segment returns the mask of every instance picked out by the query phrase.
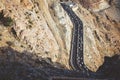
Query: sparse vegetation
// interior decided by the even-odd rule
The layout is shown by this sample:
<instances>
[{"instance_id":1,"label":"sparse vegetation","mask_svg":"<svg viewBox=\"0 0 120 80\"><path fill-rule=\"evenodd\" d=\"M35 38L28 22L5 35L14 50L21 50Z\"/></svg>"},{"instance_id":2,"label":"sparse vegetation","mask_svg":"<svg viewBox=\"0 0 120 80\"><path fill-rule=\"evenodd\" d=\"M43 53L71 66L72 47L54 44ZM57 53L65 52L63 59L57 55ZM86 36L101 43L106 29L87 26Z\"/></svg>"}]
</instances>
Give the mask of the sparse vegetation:
<instances>
[{"instance_id":1,"label":"sparse vegetation","mask_svg":"<svg viewBox=\"0 0 120 80\"><path fill-rule=\"evenodd\" d=\"M25 15L30 16L31 16L31 13L30 12L26 12Z\"/></svg>"},{"instance_id":2,"label":"sparse vegetation","mask_svg":"<svg viewBox=\"0 0 120 80\"><path fill-rule=\"evenodd\" d=\"M13 45L13 42L9 41L5 42L10 46Z\"/></svg>"},{"instance_id":3,"label":"sparse vegetation","mask_svg":"<svg viewBox=\"0 0 120 80\"><path fill-rule=\"evenodd\" d=\"M2 34L0 34L0 42L2 39L1 38Z\"/></svg>"},{"instance_id":4,"label":"sparse vegetation","mask_svg":"<svg viewBox=\"0 0 120 80\"><path fill-rule=\"evenodd\" d=\"M32 24L34 23L30 20L27 21L31 24Z\"/></svg>"},{"instance_id":5,"label":"sparse vegetation","mask_svg":"<svg viewBox=\"0 0 120 80\"><path fill-rule=\"evenodd\" d=\"M37 13L35 14L39 13L39 11L34 11Z\"/></svg>"},{"instance_id":6,"label":"sparse vegetation","mask_svg":"<svg viewBox=\"0 0 120 80\"><path fill-rule=\"evenodd\" d=\"M39 19L41 17L38 16L37 18Z\"/></svg>"},{"instance_id":7,"label":"sparse vegetation","mask_svg":"<svg viewBox=\"0 0 120 80\"><path fill-rule=\"evenodd\" d=\"M32 25L29 25L25 28L30 29L32 28Z\"/></svg>"},{"instance_id":8,"label":"sparse vegetation","mask_svg":"<svg viewBox=\"0 0 120 80\"><path fill-rule=\"evenodd\" d=\"M32 25L29 25L29 28L32 28Z\"/></svg>"},{"instance_id":9,"label":"sparse vegetation","mask_svg":"<svg viewBox=\"0 0 120 80\"><path fill-rule=\"evenodd\" d=\"M13 20L9 17L5 17L2 22L4 26L12 26L13 24Z\"/></svg>"},{"instance_id":10,"label":"sparse vegetation","mask_svg":"<svg viewBox=\"0 0 120 80\"><path fill-rule=\"evenodd\" d=\"M5 26L12 26L14 22L12 18L10 17L4 17L3 11L1 12L0 13L0 22Z\"/></svg>"},{"instance_id":11,"label":"sparse vegetation","mask_svg":"<svg viewBox=\"0 0 120 80\"><path fill-rule=\"evenodd\" d=\"M11 33L15 36L13 37L17 37L17 34L15 30L13 29L15 28L11 28Z\"/></svg>"}]
</instances>

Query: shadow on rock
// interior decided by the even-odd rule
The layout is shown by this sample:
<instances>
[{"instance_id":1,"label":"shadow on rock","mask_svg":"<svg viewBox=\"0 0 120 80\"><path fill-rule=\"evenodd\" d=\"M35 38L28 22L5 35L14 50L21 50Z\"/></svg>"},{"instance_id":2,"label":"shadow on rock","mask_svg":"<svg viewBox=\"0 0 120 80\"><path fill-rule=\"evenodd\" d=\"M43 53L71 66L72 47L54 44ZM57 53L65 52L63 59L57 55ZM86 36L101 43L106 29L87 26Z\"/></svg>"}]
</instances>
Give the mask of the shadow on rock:
<instances>
[{"instance_id":1,"label":"shadow on rock","mask_svg":"<svg viewBox=\"0 0 120 80\"><path fill-rule=\"evenodd\" d=\"M103 65L99 68L99 71L103 72L107 77L115 78L115 80L119 80L120 78L120 55L116 55L112 57L105 57L105 61Z\"/></svg>"},{"instance_id":2,"label":"shadow on rock","mask_svg":"<svg viewBox=\"0 0 120 80\"><path fill-rule=\"evenodd\" d=\"M44 59L40 57L39 58L36 54L24 51L25 52L19 52L9 47L1 47L0 50L0 80L48 80L52 77L69 77L80 78L84 78L84 74L81 72L77 72L69 70L63 68L61 64L57 64L52 62L50 58L44 58ZM120 56L115 56L111 58L105 58L105 63L102 65L98 71L102 71L105 75L106 73L106 77L112 77L116 78L115 80L119 79L120 73L120 69L119 71L120 65Z\"/></svg>"},{"instance_id":3,"label":"shadow on rock","mask_svg":"<svg viewBox=\"0 0 120 80\"><path fill-rule=\"evenodd\" d=\"M63 66L61 64L57 63L53 63L50 58L44 58L44 59L40 57L39 58L36 54L24 51L25 52L19 52L15 50L10 47L1 47L0 50L0 80L48 80L52 77L54 76L65 77L63 76L68 77L66 76L71 77L79 77L83 76L82 74L77 72L63 69Z\"/></svg>"},{"instance_id":4,"label":"shadow on rock","mask_svg":"<svg viewBox=\"0 0 120 80\"><path fill-rule=\"evenodd\" d=\"M37 68L39 59L40 60L41 60L39 64L39 65L42 69L43 66L51 66L50 64L46 62L41 58L36 58L38 57L33 55L33 54L26 52L21 53L12 49L13 48L7 47L1 47L0 50L0 80L47 80L49 77L44 71L40 70L38 72Z\"/></svg>"}]
</instances>

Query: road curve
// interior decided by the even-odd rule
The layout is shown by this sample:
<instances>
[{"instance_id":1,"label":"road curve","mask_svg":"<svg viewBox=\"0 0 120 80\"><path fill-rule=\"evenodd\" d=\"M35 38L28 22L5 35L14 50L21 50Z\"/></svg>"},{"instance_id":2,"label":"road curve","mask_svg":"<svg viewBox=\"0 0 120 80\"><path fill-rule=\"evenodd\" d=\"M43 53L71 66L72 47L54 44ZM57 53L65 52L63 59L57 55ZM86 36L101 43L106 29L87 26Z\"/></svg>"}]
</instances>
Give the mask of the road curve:
<instances>
[{"instance_id":1,"label":"road curve","mask_svg":"<svg viewBox=\"0 0 120 80\"><path fill-rule=\"evenodd\" d=\"M100 72L93 72L87 68L84 62L84 58L83 45L83 24L79 17L76 15L70 7L70 6L64 3L61 3L61 4L63 8L69 16L71 21L72 21L73 25L72 39L71 44L71 48L69 61L70 65L73 69L73 70L78 71L82 71L86 78L87 77L95 77L99 78L97 77L102 78L106 76L102 73Z\"/></svg>"}]
</instances>

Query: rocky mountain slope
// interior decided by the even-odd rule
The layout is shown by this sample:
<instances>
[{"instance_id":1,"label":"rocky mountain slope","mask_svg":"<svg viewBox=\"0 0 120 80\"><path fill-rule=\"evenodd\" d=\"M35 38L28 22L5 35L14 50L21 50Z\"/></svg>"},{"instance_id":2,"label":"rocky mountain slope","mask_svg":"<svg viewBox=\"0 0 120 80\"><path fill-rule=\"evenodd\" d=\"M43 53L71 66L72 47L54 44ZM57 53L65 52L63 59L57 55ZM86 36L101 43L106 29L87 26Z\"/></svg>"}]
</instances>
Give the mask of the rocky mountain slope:
<instances>
[{"instance_id":1,"label":"rocky mountain slope","mask_svg":"<svg viewBox=\"0 0 120 80\"><path fill-rule=\"evenodd\" d=\"M56 65L52 65L55 66L67 69L71 69L69 65L69 58L71 43L73 25L69 17L64 10L60 4L61 1L64 2L69 0L0 0L0 51L0 55L3 55L3 47L9 47L16 51L18 52L16 53L28 52L33 54L43 58L48 58ZM118 0L71 0L73 4L74 4L72 8L73 10L83 22L84 30L84 53L85 63L90 70L95 71L104 63L104 56L111 57L117 54L119 55L120 53L120 14L120 1ZM9 53L9 49L5 50ZM4 57L6 56L1 56Z\"/></svg>"}]
</instances>

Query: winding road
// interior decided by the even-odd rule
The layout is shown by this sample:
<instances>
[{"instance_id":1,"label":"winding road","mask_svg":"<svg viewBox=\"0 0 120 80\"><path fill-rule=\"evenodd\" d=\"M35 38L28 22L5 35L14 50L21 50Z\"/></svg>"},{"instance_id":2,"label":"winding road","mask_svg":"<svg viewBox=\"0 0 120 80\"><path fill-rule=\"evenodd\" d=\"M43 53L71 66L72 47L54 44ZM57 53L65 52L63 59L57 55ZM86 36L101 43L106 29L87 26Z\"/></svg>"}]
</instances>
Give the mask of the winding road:
<instances>
[{"instance_id":1,"label":"winding road","mask_svg":"<svg viewBox=\"0 0 120 80\"><path fill-rule=\"evenodd\" d=\"M70 6L64 3L61 3L62 6L65 11L66 11L70 18L72 22L74 27L73 26L73 30L72 34L73 32L72 36L71 49L69 62L71 67L74 69L72 70L78 71L82 71L84 75L84 77L95 77L99 78L97 77L101 78L105 76L103 73L99 72L93 72L87 68L84 62L84 58L83 45L83 24L79 17L76 15L70 7Z\"/></svg>"}]
</instances>

